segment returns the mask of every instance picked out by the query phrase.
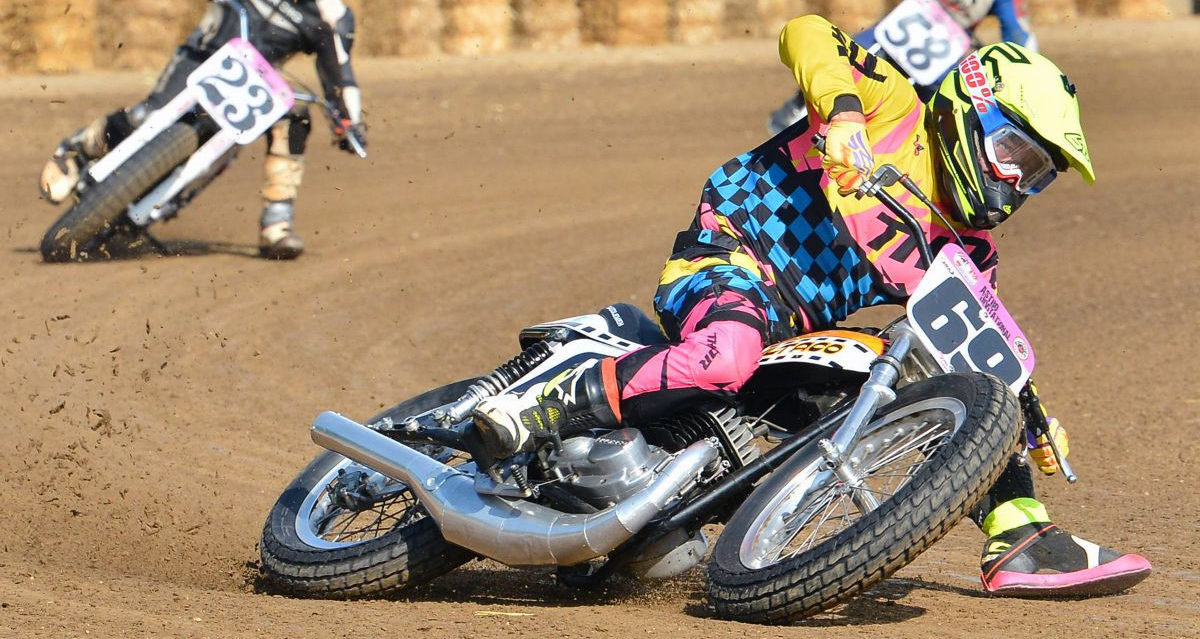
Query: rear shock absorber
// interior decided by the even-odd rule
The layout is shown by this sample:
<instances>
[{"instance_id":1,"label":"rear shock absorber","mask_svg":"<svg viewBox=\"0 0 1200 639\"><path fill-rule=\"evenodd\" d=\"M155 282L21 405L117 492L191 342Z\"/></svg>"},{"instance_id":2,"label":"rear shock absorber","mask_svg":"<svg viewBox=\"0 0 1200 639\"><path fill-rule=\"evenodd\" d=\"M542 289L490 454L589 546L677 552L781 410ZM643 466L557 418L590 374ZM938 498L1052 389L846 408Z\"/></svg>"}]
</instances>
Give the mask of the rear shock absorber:
<instances>
[{"instance_id":1,"label":"rear shock absorber","mask_svg":"<svg viewBox=\"0 0 1200 639\"><path fill-rule=\"evenodd\" d=\"M451 423L456 423L464 419L482 399L498 394L549 358L565 335L553 334L546 339L533 344L517 355L471 385L461 397L445 409L445 418Z\"/></svg>"}]
</instances>

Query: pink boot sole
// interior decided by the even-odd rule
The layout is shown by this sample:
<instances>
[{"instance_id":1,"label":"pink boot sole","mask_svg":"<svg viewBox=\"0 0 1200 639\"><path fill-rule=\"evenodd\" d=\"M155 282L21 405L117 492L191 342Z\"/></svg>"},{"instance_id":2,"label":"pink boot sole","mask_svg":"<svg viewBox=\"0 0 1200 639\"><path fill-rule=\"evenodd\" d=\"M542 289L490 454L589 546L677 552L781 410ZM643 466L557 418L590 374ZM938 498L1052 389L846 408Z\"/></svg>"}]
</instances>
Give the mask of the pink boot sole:
<instances>
[{"instance_id":1,"label":"pink boot sole","mask_svg":"<svg viewBox=\"0 0 1200 639\"><path fill-rule=\"evenodd\" d=\"M996 572L990 581L981 576L981 581L985 590L993 595L1016 597L1086 597L1107 595L1121 592L1139 583L1149 575L1152 569L1151 565L1145 558L1135 554L1126 554L1115 560L1097 567L1068 573L1034 574L1011 572L1001 570Z\"/></svg>"}]
</instances>

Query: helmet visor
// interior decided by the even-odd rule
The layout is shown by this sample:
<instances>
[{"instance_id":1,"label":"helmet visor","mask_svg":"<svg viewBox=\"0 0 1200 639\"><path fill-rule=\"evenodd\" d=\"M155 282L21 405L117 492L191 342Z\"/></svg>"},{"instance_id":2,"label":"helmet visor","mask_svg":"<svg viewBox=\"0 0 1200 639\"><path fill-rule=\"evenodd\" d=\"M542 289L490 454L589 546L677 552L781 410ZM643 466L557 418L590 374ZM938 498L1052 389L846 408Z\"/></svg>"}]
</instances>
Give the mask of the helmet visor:
<instances>
[{"instance_id":1,"label":"helmet visor","mask_svg":"<svg viewBox=\"0 0 1200 639\"><path fill-rule=\"evenodd\" d=\"M1052 158L1047 151L1029 136L1014 125L1007 123L986 132L984 138L984 149L992 168L998 177L1013 184L1016 190L1023 194L1035 194L1045 189L1056 177L1057 171Z\"/></svg>"}]
</instances>

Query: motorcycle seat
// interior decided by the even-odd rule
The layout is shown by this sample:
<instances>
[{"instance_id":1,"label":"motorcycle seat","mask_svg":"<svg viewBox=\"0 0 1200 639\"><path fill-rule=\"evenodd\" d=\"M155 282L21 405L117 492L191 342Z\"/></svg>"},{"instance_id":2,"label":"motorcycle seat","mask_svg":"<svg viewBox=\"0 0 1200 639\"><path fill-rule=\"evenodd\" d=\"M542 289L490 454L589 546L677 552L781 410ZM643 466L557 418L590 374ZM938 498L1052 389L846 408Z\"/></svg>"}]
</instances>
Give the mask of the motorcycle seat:
<instances>
[{"instance_id":1,"label":"motorcycle seat","mask_svg":"<svg viewBox=\"0 0 1200 639\"><path fill-rule=\"evenodd\" d=\"M639 308L631 304L625 303L616 303L601 309L598 313L605 321L611 333L622 338L645 346L665 344L669 341L656 321Z\"/></svg>"}]
</instances>

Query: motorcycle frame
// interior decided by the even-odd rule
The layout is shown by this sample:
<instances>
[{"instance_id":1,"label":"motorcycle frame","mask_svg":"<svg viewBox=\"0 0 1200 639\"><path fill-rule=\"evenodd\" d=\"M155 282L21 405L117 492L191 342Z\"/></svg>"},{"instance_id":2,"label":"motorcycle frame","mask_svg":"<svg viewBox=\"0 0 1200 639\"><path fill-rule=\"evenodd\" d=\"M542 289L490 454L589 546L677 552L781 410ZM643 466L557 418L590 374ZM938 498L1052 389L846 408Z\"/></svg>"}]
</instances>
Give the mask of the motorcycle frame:
<instances>
[{"instance_id":1,"label":"motorcycle frame","mask_svg":"<svg viewBox=\"0 0 1200 639\"><path fill-rule=\"evenodd\" d=\"M718 518L731 504L748 496L759 480L781 468L797 452L814 441L821 445L830 441L839 454L829 463L840 478L853 488L861 487L862 482L839 455L857 440L858 433L874 416L877 410L895 397L894 387L901 379L901 366L908 356L921 346L904 319L894 323L889 334L891 338L883 353L872 364L868 376L855 400L841 405L749 463L720 477L704 492L667 510L627 542L617 554L620 558L637 556L637 550L678 529L693 530ZM461 421L483 397L469 391L463 398L402 425L385 425L377 430L401 442L439 444L468 453L475 460L478 473L494 463L486 454L469 424L452 427L445 423L450 420ZM501 392L507 392L544 369L540 367ZM856 489L853 494L871 496L868 490ZM554 349L570 347L570 341ZM556 337L561 339L566 336L560 332Z\"/></svg>"}]
</instances>

